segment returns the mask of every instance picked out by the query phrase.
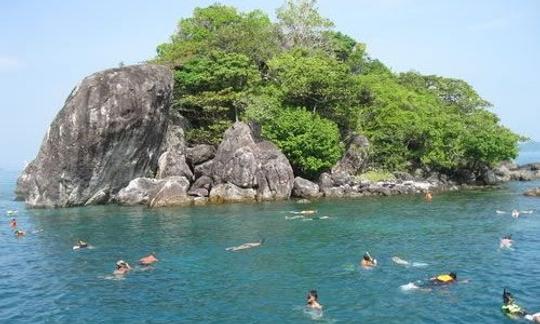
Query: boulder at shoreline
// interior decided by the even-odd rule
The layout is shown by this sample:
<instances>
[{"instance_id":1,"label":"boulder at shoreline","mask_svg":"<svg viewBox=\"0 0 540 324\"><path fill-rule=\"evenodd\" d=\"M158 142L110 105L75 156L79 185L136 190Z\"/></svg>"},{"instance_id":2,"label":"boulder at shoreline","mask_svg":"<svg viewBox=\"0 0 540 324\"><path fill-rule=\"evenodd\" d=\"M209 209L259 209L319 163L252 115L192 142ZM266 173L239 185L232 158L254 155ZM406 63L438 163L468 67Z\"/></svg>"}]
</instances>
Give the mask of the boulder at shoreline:
<instances>
[{"instance_id":1,"label":"boulder at shoreline","mask_svg":"<svg viewBox=\"0 0 540 324\"><path fill-rule=\"evenodd\" d=\"M533 188L526 191L524 193L525 196L536 197L540 197L540 187L535 187L537 188Z\"/></svg>"},{"instance_id":2,"label":"boulder at shoreline","mask_svg":"<svg viewBox=\"0 0 540 324\"><path fill-rule=\"evenodd\" d=\"M17 181L16 194L17 198L25 201L29 207L67 207L84 205L88 203L106 203L133 179L154 174L156 170L162 141L167 130L167 116L170 104L173 81L171 70L164 66L144 64L106 70L90 75L74 88L49 128L36 158L25 169Z\"/></svg>"}]
</instances>

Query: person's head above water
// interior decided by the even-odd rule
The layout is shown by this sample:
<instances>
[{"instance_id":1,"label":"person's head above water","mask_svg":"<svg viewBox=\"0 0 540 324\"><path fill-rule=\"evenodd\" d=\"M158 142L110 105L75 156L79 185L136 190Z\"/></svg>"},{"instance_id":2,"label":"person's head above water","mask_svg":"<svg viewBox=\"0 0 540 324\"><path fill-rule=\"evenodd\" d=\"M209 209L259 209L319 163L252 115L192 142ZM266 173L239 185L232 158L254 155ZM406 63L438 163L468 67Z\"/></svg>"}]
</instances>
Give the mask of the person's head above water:
<instances>
[{"instance_id":1,"label":"person's head above water","mask_svg":"<svg viewBox=\"0 0 540 324\"><path fill-rule=\"evenodd\" d=\"M309 290L307 297L308 303L309 303L314 300L314 301L318 301L318 295L316 290L311 290L310 292Z\"/></svg>"},{"instance_id":2,"label":"person's head above water","mask_svg":"<svg viewBox=\"0 0 540 324\"><path fill-rule=\"evenodd\" d=\"M118 262L117 260L116 266L118 269L126 267L128 267L128 266L127 262L123 261L124 260L119 260Z\"/></svg>"},{"instance_id":3,"label":"person's head above water","mask_svg":"<svg viewBox=\"0 0 540 324\"><path fill-rule=\"evenodd\" d=\"M451 278L452 276L452 279L456 280L457 278L457 274L455 272L451 272L448 274Z\"/></svg>"},{"instance_id":4,"label":"person's head above water","mask_svg":"<svg viewBox=\"0 0 540 324\"><path fill-rule=\"evenodd\" d=\"M506 287L503 291L503 296L502 294L503 299L503 303L506 304L510 304L514 302L514 300L512 295L508 290L507 292Z\"/></svg>"}]
</instances>

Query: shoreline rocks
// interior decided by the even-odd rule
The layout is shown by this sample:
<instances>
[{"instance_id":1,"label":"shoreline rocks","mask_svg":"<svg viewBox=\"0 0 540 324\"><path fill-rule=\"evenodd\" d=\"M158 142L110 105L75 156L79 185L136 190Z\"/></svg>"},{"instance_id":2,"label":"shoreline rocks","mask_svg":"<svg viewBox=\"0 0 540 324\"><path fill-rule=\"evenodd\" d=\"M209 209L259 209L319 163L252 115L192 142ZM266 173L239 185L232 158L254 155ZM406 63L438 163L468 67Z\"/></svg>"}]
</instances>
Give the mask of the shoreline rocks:
<instances>
[{"instance_id":1,"label":"shoreline rocks","mask_svg":"<svg viewBox=\"0 0 540 324\"><path fill-rule=\"evenodd\" d=\"M486 168L480 171L458 170L450 177L433 171L418 169L411 174L397 171L388 177L391 181L366 181L356 175L366 172L371 147L367 138L359 134L351 134L344 156L327 172L321 174L317 183L295 176L287 158L274 143L260 139L260 126L237 122L224 132L222 142L216 147L205 143L187 147L184 134L191 124L178 113L169 111L172 98L173 81L172 72L165 66L143 64L102 71L86 77L72 92L50 126L36 158L26 167L17 181L16 196L32 208L42 207L46 208L84 206L116 202L121 205L140 205L153 208L177 206L203 205L209 202L215 203L276 200L294 197L308 199L398 195L457 189L459 183L493 185L512 180L526 181L540 178L540 162L519 166L511 162L504 162L494 169Z\"/></svg>"},{"instance_id":2,"label":"shoreline rocks","mask_svg":"<svg viewBox=\"0 0 540 324\"><path fill-rule=\"evenodd\" d=\"M525 196L534 197L540 197L540 187L536 187L528 190L523 193Z\"/></svg>"},{"instance_id":3,"label":"shoreline rocks","mask_svg":"<svg viewBox=\"0 0 540 324\"><path fill-rule=\"evenodd\" d=\"M167 129L167 119L173 84L172 72L164 66L144 64L107 70L93 74L85 78L73 90L50 126L37 156L25 169L17 181L16 192L17 199L24 200L29 207L67 207L110 202L116 193L133 179L146 176L153 176L156 170L162 141Z\"/></svg>"}]
</instances>

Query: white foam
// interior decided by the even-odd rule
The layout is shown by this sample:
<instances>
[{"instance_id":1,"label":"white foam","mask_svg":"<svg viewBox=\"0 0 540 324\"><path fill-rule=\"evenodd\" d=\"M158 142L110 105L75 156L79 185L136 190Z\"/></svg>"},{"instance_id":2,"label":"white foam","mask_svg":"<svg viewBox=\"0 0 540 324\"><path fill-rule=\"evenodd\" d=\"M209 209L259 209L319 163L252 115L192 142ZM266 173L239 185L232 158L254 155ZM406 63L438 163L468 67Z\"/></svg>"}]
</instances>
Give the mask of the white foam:
<instances>
[{"instance_id":1,"label":"white foam","mask_svg":"<svg viewBox=\"0 0 540 324\"><path fill-rule=\"evenodd\" d=\"M401 265L405 265L407 266L411 264L407 261L400 258L396 256L395 256L391 258L394 263Z\"/></svg>"},{"instance_id":2,"label":"white foam","mask_svg":"<svg viewBox=\"0 0 540 324\"><path fill-rule=\"evenodd\" d=\"M429 265L427 263L419 262L413 262L412 265L414 267L425 267Z\"/></svg>"},{"instance_id":3,"label":"white foam","mask_svg":"<svg viewBox=\"0 0 540 324\"><path fill-rule=\"evenodd\" d=\"M401 285L400 288L403 291L409 291L419 289L419 287L412 282L407 283L409 284Z\"/></svg>"}]
</instances>

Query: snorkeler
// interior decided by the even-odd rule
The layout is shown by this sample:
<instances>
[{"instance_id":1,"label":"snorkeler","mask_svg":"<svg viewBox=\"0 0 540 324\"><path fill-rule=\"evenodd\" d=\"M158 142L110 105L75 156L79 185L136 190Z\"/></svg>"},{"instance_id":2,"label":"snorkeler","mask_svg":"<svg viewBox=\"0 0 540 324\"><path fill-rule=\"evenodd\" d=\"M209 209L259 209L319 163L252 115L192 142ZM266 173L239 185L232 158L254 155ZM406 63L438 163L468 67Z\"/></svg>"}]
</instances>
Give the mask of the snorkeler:
<instances>
[{"instance_id":1,"label":"snorkeler","mask_svg":"<svg viewBox=\"0 0 540 324\"><path fill-rule=\"evenodd\" d=\"M395 256L391 258L393 262L400 265L404 265L406 266L410 265L410 262L409 262L405 260L400 258L400 257Z\"/></svg>"},{"instance_id":2,"label":"snorkeler","mask_svg":"<svg viewBox=\"0 0 540 324\"><path fill-rule=\"evenodd\" d=\"M360 263L362 267L367 268L372 268L376 266L377 264L377 260L372 257L369 253L370 252L366 252L363 257Z\"/></svg>"},{"instance_id":3,"label":"snorkeler","mask_svg":"<svg viewBox=\"0 0 540 324\"><path fill-rule=\"evenodd\" d=\"M511 235L507 235L502 238L501 237L500 244L500 248L511 248L513 243L512 237Z\"/></svg>"},{"instance_id":4,"label":"snorkeler","mask_svg":"<svg viewBox=\"0 0 540 324\"><path fill-rule=\"evenodd\" d=\"M434 284L448 284L455 283L457 280L457 275L455 272L451 272L447 274L442 274L435 277L430 278L430 282Z\"/></svg>"},{"instance_id":5,"label":"snorkeler","mask_svg":"<svg viewBox=\"0 0 540 324\"><path fill-rule=\"evenodd\" d=\"M261 239L261 240L257 242L253 242L245 243L239 246L232 247L226 248L226 251L230 251L234 252L242 250L249 249L261 246L264 243L265 239Z\"/></svg>"},{"instance_id":6,"label":"snorkeler","mask_svg":"<svg viewBox=\"0 0 540 324\"><path fill-rule=\"evenodd\" d=\"M73 245L73 250L81 249L86 248L90 247L89 246L87 242L80 240L79 239L74 247Z\"/></svg>"},{"instance_id":7,"label":"snorkeler","mask_svg":"<svg viewBox=\"0 0 540 324\"><path fill-rule=\"evenodd\" d=\"M138 261L140 265L148 266L159 261L155 256L154 252L153 252L149 254L149 255L142 258Z\"/></svg>"},{"instance_id":8,"label":"snorkeler","mask_svg":"<svg viewBox=\"0 0 540 324\"><path fill-rule=\"evenodd\" d=\"M22 230L17 229L14 233L16 237L20 237L25 236L26 233Z\"/></svg>"},{"instance_id":9,"label":"snorkeler","mask_svg":"<svg viewBox=\"0 0 540 324\"><path fill-rule=\"evenodd\" d=\"M10 226L13 228L17 227L17 223L15 218L13 218L10 222Z\"/></svg>"},{"instance_id":10,"label":"snorkeler","mask_svg":"<svg viewBox=\"0 0 540 324\"><path fill-rule=\"evenodd\" d=\"M115 275L123 275L127 273L131 270L132 270L131 266L126 262L122 260L118 260L116 264L116 268L114 272L112 273Z\"/></svg>"},{"instance_id":11,"label":"snorkeler","mask_svg":"<svg viewBox=\"0 0 540 324\"><path fill-rule=\"evenodd\" d=\"M291 211L290 213L294 214L303 215L313 215L317 213L317 210L304 210L300 211Z\"/></svg>"},{"instance_id":12,"label":"snorkeler","mask_svg":"<svg viewBox=\"0 0 540 324\"><path fill-rule=\"evenodd\" d=\"M322 306L318 301L318 295L316 290L312 290L308 292L307 299L307 307L316 310L322 310Z\"/></svg>"},{"instance_id":13,"label":"snorkeler","mask_svg":"<svg viewBox=\"0 0 540 324\"><path fill-rule=\"evenodd\" d=\"M425 194L425 200L429 202L430 201L432 201L432 193L429 191L428 190Z\"/></svg>"},{"instance_id":14,"label":"snorkeler","mask_svg":"<svg viewBox=\"0 0 540 324\"><path fill-rule=\"evenodd\" d=\"M522 318L536 323L540 323L540 313L529 314L521 307L516 303L511 293L504 288L502 297L503 299L503 305L501 306L501 310L504 314L513 319Z\"/></svg>"},{"instance_id":15,"label":"snorkeler","mask_svg":"<svg viewBox=\"0 0 540 324\"><path fill-rule=\"evenodd\" d=\"M515 210L512 210L512 217L517 219L518 218L520 214L518 210L517 209L513 209Z\"/></svg>"}]
</instances>

